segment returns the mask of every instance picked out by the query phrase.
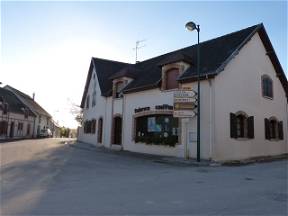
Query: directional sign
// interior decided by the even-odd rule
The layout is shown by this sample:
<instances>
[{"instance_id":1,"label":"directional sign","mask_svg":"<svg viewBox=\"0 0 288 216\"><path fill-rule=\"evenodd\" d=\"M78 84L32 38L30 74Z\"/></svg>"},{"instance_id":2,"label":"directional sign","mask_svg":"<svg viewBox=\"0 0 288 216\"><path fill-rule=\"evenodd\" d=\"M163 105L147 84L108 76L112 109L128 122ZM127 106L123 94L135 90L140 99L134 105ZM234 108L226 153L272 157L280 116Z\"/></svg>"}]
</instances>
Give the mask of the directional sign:
<instances>
[{"instance_id":1,"label":"directional sign","mask_svg":"<svg viewBox=\"0 0 288 216\"><path fill-rule=\"evenodd\" d=\"M174 105L173 116L176 117L193 117L196 115L194 111L193 111L197 106L197 93L195 92L196 91L183 89L184 90L179 90L174 92Z\"/></svg>"},{"instance_id":2,"label":"directional sign","mask_svg":"<svg viewBox=\"0 0 288 216\"><path fill-rule=\"evenodd\" d=\"M195 116L196 116L196 112L195 112L192 110L177 110L173 112L173 117L187 118L191 118Z\"/></svg>"}]
</instances>

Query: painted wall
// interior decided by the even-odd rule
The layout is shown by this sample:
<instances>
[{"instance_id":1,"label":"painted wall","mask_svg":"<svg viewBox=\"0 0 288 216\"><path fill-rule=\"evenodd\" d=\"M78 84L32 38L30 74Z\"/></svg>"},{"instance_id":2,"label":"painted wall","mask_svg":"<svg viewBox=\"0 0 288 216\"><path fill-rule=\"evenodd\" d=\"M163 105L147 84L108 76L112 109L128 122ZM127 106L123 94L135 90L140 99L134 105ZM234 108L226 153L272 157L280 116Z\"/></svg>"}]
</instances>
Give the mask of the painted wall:
<instances>
[{"instance_id":1,"label":"painted wall","mask_svg":"<svg viewBox=\"0 0 288 216\"><path fill-rule=\"evenodd\" d=\"M83 110L83 117L84 121L89 120L96 119L96 130L95 134L91 133L86 133L84 134L83 126L79 128L78 138L77 139L82 142L89 143L95 145L99 145L105 144L108 148L108 143L110 143L110 138L107 134L107 132L111 126L106 123L111 121L109 116L111 116L111 103L110 101L110 105L105 103L110 100L105 98L106 97L101 96L101 92L95 68L94 67L89 86L87 95L90 95L90 101L89 108L86 108L86 99L85 102L85 107ZM97 139L98 121L101 116L103 119L103 139L102 144L101 143L97 143ZM96 105L92 107L92 95L95 87L96 91ZM109 111L106 107L110 108L110 113ZM95 79L93 78L94 76L93 74L95 74Z\"/></svg>"},{"instance_id":2,"label":"painted wall","mask_svg":"<svg viewBox=\"0 0 288 216\"><path fill-rule=\"evenodd\" d=\"M12 136L13 139L18 138L32 138L33 133L34 121L34 117L30 116L26 119L23 114L13 113L9 113L8 115L4 115L1 113L0 117L0 121L2 121L3 120L8 122L8 127L7 134L5 135L0 135L0 139L10 139L11 123L14 122L13 137ZM22 130L18 130L18 127L19 123L23 123L23 128ZM27 134L27 128L29 123L30 125L30 132L31 133Z\"/></svg>"},{"instance_id":3,"label":"painted wall","mask_svg":"<svg viewBox=\"0 0 288 216\"><path fill-rule=\"evenodd\" d=\"M279 80L276 76L274 69L258 34L255 34L249 42L242 48L238 54L215 79L215 144L213 154L214 159L219 160L240 159L257 156L268 155L275 155L287 152L288 147L287 140L287 102L284 90ZM250 116L254 116L254 131L255 139L239 140L230 138L230 112L236 113L238 111L243 111ZM283 121L284 140L276 141L265 140L264 122L264 118L268 118L274 115L278 120ZM273 81L274 98L272 100L262 97L261 84L261 75L268 74Z\"/></svg>"}]
</instances>

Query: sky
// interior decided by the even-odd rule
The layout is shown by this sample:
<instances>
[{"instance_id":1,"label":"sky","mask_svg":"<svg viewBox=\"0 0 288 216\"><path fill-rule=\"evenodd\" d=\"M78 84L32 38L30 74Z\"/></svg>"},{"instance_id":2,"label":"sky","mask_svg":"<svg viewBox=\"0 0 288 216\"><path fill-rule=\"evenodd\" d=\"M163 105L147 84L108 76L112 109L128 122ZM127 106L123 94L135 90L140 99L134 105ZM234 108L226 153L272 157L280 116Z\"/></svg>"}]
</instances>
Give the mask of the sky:
<instances>
[{"instance_id":1,"label":"sky","mask_svg":"<svg viewBox=\"0 0 288 216\"><path fill-rule=\"evenodd\" d=\"M145 46L138 50L138 60L143 60L188 46L195 44L197 40L197 32L188 32L184 26L189 21L193 21L200 25L200 41L204 41L257 24L263 23L287 77L287 1L218 1L152 2L120 2L106 2L88 1L84 2L68 1L5 1L1 0L1 57L0 80L2 87L8 84L32 96L35 91L35 100L48 111L61 126L76 128L77 123L70 111L72 104L80 105L87 74L92 56L131 63L135 63L135 44L137 40L146 40L139 45Z\"/></svg>"}]
</instances>

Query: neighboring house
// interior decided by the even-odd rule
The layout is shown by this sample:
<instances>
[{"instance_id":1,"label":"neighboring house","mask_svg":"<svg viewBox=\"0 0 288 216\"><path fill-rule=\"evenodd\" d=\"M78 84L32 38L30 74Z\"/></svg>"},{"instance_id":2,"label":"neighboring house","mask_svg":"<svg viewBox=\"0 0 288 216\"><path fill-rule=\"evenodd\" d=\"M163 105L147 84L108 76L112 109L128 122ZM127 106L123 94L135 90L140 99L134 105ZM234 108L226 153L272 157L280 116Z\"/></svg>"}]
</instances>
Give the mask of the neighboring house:
<instances>
[{"instance_id":1,"label":"neighboring house","mask_svg":"<svg viewBox=\"0 0 288 216\"><path fill-rule=\"evenodd\" d=\"M201 158L219 161L249 158L259 156L278 155L288 152L287 131L287 104L288 88L287 79L276 55L263 24L260 24L207 41L200 43L201 103ZM197 45L194 45L134 64L130 64L97 58L92 58L81 103L83 110L83 126L79 129L78 140L96 145L102 145L108 148L118 147L125 150L153 154L182 157L189 153L189 157L196 158L197 146L196 147L197 117L182 119L173 117L173 94L176 89L191 88L197 92Z\"/></svg>"},{"instance_id":2,"label":"neighboring house","mask_svg":"<svg viewBox=\"0 0 288 216\"><path fill-rule=\"evenodd\" d=\"M0 140L18 139L25 138L32 138L33 136L34 119L36 118L35 114L11 92L1 87L0 88Z\"/></svg>"},{"instance_id":3,"label":"neighboring house","mask_svg":"<svg viewBox=\"0 0 288 216\"><path fill-rule=\"evenodd\" d=\"M49 128L51 130L53 127L52 116L44 109L34 100L34 94L32 98L28 95L8 85L7 84L4 88L14 93L25 105L29 107L29 108L36 116L34 125L33 132L34 137L38 137L40 135L41 131L46 130Z\"/></svg>"}]
</instances>

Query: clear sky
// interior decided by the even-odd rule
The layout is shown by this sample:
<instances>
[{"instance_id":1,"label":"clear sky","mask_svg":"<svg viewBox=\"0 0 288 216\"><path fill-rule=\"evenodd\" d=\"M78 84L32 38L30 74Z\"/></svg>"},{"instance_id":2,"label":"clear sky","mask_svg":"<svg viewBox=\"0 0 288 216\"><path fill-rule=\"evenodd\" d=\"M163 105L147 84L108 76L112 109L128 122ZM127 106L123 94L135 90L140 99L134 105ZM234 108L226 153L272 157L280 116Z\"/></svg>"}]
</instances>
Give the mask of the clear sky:
<instances>
[{"instance_id":1,"label":"clear sky","mask_svg":"<svg viewBox=\"0 0 288 216\"><path fill-rule=\"evenodd\" d=\"M147 39L142 45L147 45L139 50L139 60L144 60L168 52L188 46L196 43L197 36L196 32L187 32L184 27L186 22L191 20L200 24L201 31L200 40L206 40L248 27L262 22L264 25L284 70L287 76L287 1L230 2L226 1L220 2L104 2L21 2L1 1L1 59L0 80L3 86L8 84L28 94L36 93L36 100L64 126L75 127L76 123L70 113L71 103L80 104L90 61L92 56L133 63L135 59L135 51L132 49L135 45L136 40Z\"/></svg>"}]
</instances>

